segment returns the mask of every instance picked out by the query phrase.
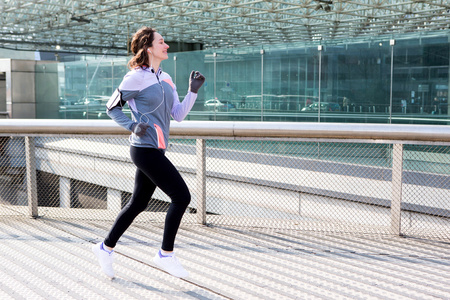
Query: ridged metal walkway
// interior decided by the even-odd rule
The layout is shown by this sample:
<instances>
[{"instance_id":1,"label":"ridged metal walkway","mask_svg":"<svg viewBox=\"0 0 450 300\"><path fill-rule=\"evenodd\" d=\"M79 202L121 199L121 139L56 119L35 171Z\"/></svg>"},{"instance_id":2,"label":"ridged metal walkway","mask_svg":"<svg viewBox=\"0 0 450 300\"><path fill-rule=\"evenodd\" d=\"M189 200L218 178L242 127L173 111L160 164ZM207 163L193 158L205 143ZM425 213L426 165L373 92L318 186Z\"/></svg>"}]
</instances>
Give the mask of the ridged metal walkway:
<instances>
[{"instance_id":1,"label":"ridged metal walkway","mask_svg":"<svg viewBox=\"0 0 450 300\"><path fill-rule=\"evenodd\" d=\"M92 244L103 239L111 222L70 220L30 219L23 217L3 217L0 221L0 299L238 299L450 299L450 242L374 235L338 234L242 228L225 228L187 225L181 226L177 240L177 254L183 264L190 272L190 277L185 280L175 278L154 267L152 259L160 244L162 233L162 225L150 223L137 223L126 232L116 249L116 279L110 280L103 276L90 249Z\"/></svg>"}]
</instances>

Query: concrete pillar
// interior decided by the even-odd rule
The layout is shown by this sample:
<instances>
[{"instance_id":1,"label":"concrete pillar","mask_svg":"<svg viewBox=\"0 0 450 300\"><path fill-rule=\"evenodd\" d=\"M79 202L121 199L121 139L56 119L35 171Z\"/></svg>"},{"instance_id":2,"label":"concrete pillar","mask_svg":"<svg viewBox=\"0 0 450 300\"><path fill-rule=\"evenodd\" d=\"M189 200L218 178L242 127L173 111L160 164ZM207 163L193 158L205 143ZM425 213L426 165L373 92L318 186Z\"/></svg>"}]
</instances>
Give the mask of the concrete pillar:
<instances>
[{"instance_id":1,"label":"concrete pillar","mask_svg":"<svg viewBox=\"0 0 450 300\"><path fill-rule=\"evenodd\" d=\"M110 211L119 212L121 209L122 195L121 191L109 188L107 190L107 209Z\"/></svg>"},{"instance_id":2,"label":"concrete pillar","mask_svg":"<svg viewBox=\"0 0 450 300\"><path fill-rule=\"evenodd\" d=\"M0 113L0 118L5 118L7 110L6 109L6 72L0 70Z\"/></svg>"},{"instance_id":3,"label":"concrete pillar","mask_svg":"<svg viewBox=\"0 0 450 300\"><path fill-rule=\"evenodd\" d=\"M71 187L70 183L70 179L65 177L60 177L59 182L60 180L60 207L65 208L70 208L71 206L70 191Z\"/></svg>"},{"instance_id":4,"label":"concrete pillar","mask_svg":"<svg viewBox=\"0 0 450 300\"><path fill-rule=\"evenodd\" d=\"M40 61L17 59L0 59L0 112L4 112L0 116L14 118L36 119L36 111L39 116L49 118L58 118L59 110L58 84L57 65L55 61ZM41 103L37 105L36 96Z\"/></svg>"},{"instance_id":5,"label":"concrete pillar","mask_svg":"<svg viewBox=\"0 0 450 300\"><path fill-rule=\"evenodd\" d=\"M29 118L33 119L36 118L35 85L35 61L29 60L11 60L11 80L9 88L10 90L10 97L7 101L8 108L11 118Z\"/></svg>"}]
</instances>

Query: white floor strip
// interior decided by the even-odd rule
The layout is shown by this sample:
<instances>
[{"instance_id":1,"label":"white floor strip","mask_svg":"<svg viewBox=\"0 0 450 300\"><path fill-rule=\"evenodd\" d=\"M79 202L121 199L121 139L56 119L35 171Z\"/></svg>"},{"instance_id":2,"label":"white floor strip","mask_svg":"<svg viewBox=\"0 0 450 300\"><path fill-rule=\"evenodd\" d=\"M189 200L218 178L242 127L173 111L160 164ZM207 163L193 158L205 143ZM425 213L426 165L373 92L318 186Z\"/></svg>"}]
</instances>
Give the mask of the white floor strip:
<instances>
[{"instance_id":1,"label":"white floor strip","mask_svg":"<svg viewBox=\"0 0 450 300\"><path fill-rule=\"evenodd\" d=\"M0 299L218 299L450 299L450 242L374 235L332 234L286 230L267 230L252 228L209 227L194 225L185 225L180 228L176 243L176 254L191 275L186 280L173 277L155 267L151 259L160 246L163 231L162 224L138 222L129 228L116 247L115 279L111 280L102 274L90 249L92 244L103 239L111 225L111 221L31 219L17 217L0 219Z\"/></svg>"}]
</instances>

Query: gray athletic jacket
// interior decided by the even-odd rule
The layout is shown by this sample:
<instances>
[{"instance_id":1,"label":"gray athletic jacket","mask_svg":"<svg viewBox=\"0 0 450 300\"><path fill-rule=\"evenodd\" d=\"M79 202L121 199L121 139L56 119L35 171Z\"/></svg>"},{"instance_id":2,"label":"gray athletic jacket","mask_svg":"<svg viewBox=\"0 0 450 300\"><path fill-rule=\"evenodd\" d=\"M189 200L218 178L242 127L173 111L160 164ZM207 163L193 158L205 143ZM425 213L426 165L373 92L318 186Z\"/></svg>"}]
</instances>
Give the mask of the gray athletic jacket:
<instances>
[{"instance_id":1,"label":"gray athletic jacket","mask_svg":"<svg viewBox=\"0 0 450 300\"><path fill-rule=\"evenodd\" d=\"M184 119L191 109L198 95L189 91L182 102L180 102L175 86L170 76L159 68L156 72L151 68L141 68L137 67L127 73L119 86L119 90L122 94L122 99L127 102L132 114L132 121L123 113L121 104L107 111L108 116L125 129L132 131L133 125L140 122L144 122L150 125L145 134L141 138L132 133L130 137L131 146L155 148L165 150L168 144L169 130L171 115L176 121L180 122Z\"/></svg>"}]
</instances>

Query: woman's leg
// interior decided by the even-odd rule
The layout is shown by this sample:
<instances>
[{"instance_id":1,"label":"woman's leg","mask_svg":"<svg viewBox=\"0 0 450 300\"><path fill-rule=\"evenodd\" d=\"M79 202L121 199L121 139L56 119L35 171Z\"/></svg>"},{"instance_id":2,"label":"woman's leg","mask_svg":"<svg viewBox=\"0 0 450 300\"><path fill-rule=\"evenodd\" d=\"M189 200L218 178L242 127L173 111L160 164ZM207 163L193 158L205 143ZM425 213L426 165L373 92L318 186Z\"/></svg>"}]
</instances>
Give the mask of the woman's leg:
<instances>
[{"instance_id":1,"label":"woman's leg","mask_svg":"<svg viewBox=\"0 0 450 300\"><path fill-rule=\"evenodd\" d=\"M191 196L187 186L183 179L172 163L167 158L164 153L157 149L132 147L132 158L137 167L158 187L166 194L170 197L171 201L166 217L165 222L162 246L162 250L169 251L173 251L175 238L182 218L187 207L191 200Z\"/></svg>"},{"instance_id":2,"label":"woman's leg","mask_svg":"<svg viewBox=\"0 0 450 300\"><path fill-rule=\"evenodd\" d=\"M154 192L156 185L138 168L135 175L135 181L134 190L131 199L118 215L113 225L104 242L107 247L114 248L119 239L131 224L138 214L145 210Z\"/></svg>"},{"instance_id":3,"label":"woman's leg","mask_svg":"<svg viewBox=\"0 0 450 300\"><path fill-rule=\"evenodd\" d=\"M105 240L93 246L92 250L96 256L103 271L106 275L112 278L114 277L113 262L113 252L110 248L114 248L117 242L139 213L145 210L152 195L156 187L154 183L139 169L137 169L135 177L135 185L133 194L128 204L121 210Z\"/></svg>"}]
</instances>

